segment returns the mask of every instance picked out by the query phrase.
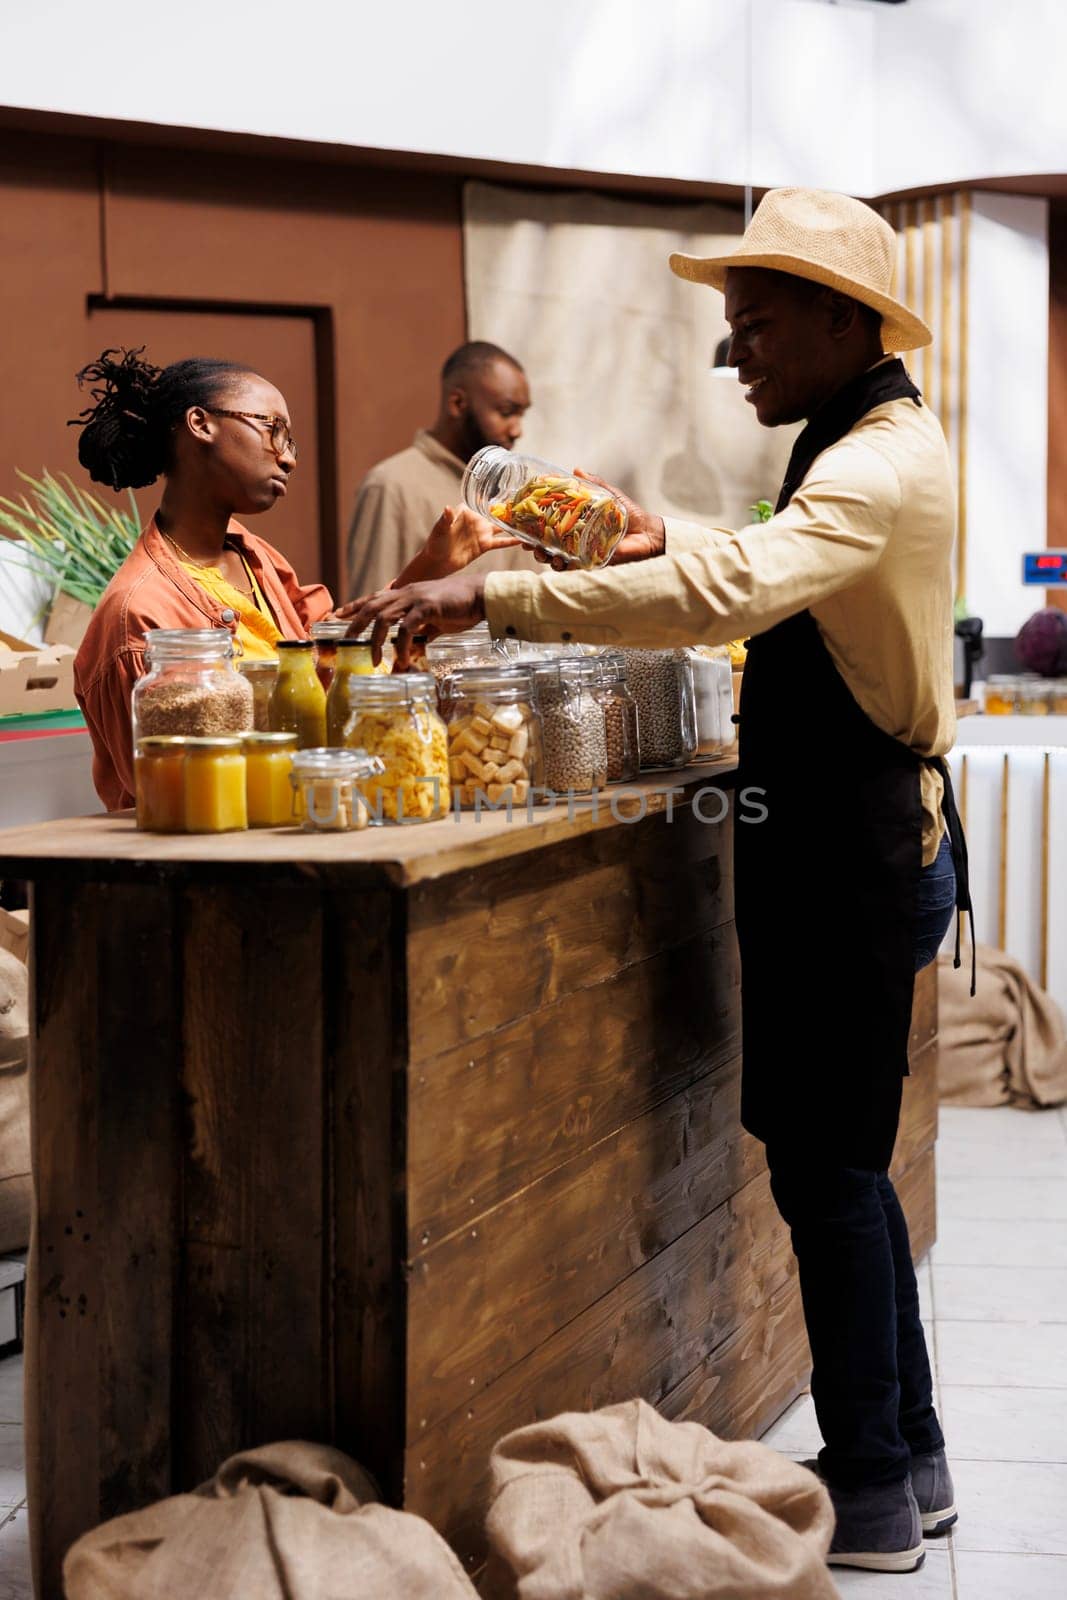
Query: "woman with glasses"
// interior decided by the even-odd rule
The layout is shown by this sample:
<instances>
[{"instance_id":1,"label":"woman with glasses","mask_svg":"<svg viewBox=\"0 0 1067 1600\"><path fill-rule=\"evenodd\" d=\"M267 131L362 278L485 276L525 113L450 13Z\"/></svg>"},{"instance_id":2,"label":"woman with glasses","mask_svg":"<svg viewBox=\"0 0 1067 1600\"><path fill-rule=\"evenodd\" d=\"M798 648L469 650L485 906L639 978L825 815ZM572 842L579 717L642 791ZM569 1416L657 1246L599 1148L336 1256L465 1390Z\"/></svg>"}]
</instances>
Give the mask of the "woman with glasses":
<instances>
[{"instance_id":1,"label":"woman with glasses","mask_svg":"<svg viewBox=\"0 0 1067 1600\"><path fill-rule=\"evenodd\" d=\"M131 689L143 671L146 629L227 627L246 657L273 657L279 639L305 637L311 623L329 614L333 601L323 585L301 586L283 555L234 520L268 511L284 496L297 456L284 397L269 381L245 367L218 360L188 358L162 370L142 359L142 351L108 350L79 374L79 382L91 384L92 403L80 416L79 459L94 481L116 490L144 487L164 479L158 507L97 607L75 662L75 684L94 745L94 786L109 811L133 804Z\"/></svg>"}]
</instances>

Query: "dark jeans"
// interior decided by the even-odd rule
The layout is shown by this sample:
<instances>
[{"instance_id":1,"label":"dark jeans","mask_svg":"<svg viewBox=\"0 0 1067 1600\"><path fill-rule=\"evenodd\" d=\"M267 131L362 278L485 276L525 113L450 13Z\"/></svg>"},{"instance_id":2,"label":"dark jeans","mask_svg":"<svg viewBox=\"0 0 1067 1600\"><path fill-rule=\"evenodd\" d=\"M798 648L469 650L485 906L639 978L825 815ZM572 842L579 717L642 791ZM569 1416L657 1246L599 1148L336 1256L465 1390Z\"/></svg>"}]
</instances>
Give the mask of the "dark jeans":
<instances>
[{"instance_id":1,"label":"dark jeans","mask_svg":"<svg viewBox=\"0 0 1067 1600\"><path fill-rule=\"evenodd\" d=\"M824 1445L819 1458L820 1470L829 1483L850 1488L899 1481L908 1473L911 1455L940 1451L945 1443L933 1405L931 1377L906 1222L887 1172L821 1166L814 1170L802 1153L771 1146L766 1150L774 1199L792 1234L813 1364L812 1395ZM915 971L933 961L953 914L955 878L947 838L921 879L916 934Z\"/></svg>"}]
</instances>

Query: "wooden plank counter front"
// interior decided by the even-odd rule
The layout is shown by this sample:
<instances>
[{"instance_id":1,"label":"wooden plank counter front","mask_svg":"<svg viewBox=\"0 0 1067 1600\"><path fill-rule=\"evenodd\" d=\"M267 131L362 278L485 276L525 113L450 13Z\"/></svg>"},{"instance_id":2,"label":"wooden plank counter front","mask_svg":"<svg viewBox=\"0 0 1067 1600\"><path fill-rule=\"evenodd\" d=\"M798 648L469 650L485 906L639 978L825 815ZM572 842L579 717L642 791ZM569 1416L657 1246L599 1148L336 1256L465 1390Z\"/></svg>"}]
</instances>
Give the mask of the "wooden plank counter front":
<instances>
[{"instance_id":1,"label":"wooden plank counter front","mask_svg":"<svg viewBox=\"0 0 1067 1600\"><path fill-rule=\"evenodd\" d=\"M728 1436L751 1435L773 1420L805 1381L808 1359L789 1244L770 1199L761 1147L739 1128L739 974L733 927L730 827L708 785L733 786L728 764L637 783L595 816L588 802L512 822L494 816L338 837L264 831L216 838L139 836L128 817L84 819L0 834L0 874L32 880L34 1145L39 1199L34 1299L37 1390L30 1395L31 1497L46 1597L60 1596L60 1562L72 1539L101 1520L207 1478L228 1453L288 1436L333 1441L376 1472L388 1497L430 1518L472 1567L480 1563L487 1454L500 1434L538 1417L643 1395L672 1417L694 1417ZM918 1253L933 1242L936 990L930 973L917 989L911 1077L895 1167Z\"/></svg>"}]
</instances>

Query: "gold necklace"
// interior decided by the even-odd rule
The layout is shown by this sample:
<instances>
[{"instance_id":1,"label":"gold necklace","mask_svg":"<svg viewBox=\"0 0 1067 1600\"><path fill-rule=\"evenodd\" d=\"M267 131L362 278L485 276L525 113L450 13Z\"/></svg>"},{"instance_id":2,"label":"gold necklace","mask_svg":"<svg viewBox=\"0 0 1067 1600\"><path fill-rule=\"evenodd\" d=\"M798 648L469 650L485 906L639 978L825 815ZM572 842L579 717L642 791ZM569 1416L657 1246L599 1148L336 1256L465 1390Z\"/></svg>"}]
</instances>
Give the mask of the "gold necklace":
<instances>
[{"instance_id":1,"label":"gold necklace","mask_svg":"<svg viewBox=\"0 0 1067 1600\"><path fill-rule=\"evenodd\" d=\"M213 569L219 571L217 561L202 561L192 557L172 536L160 529L163 536L174 548L184 560L201 570ZM238 592L250 597L254 597L254 589L242 590L236 584L232 584L232 580L227 579ZM223 553L225 550L225 543Z\"/></svg>"}]
</instances>

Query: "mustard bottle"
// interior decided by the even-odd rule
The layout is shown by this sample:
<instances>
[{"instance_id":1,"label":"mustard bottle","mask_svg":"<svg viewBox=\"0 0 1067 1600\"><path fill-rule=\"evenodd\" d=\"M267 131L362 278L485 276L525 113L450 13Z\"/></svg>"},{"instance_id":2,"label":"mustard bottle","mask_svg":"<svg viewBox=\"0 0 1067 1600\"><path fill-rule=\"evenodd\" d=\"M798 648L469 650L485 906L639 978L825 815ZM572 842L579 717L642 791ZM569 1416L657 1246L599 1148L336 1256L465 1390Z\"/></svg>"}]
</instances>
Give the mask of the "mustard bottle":
<instances>
[{"instance_id":1,"label":"mustard bottle","mask_svg":"<svg viewBox=\"0 0 1067 1600\"><path fill-rule=\"evenodd\" d=\"M326 702L327 746L338 747L344 746L344 728L351 713L348 686L353 677L374 676L374 669L370 640L345 639L337 642L332 679Z\"/></svg>"},{"instance_id":2,"label":"mustard bottle","mask_svg":"<svg viewBox=\"0 0 1067 1600\"><path fill-rule=\"evenodd\" d=\"M272 731L296 733L299 748L322 747L326 742L326 695L315 669L313 641L307 640L278 640L278 675L272 691L270 705L270 727Z\"/></svg>"}]
</instances>

